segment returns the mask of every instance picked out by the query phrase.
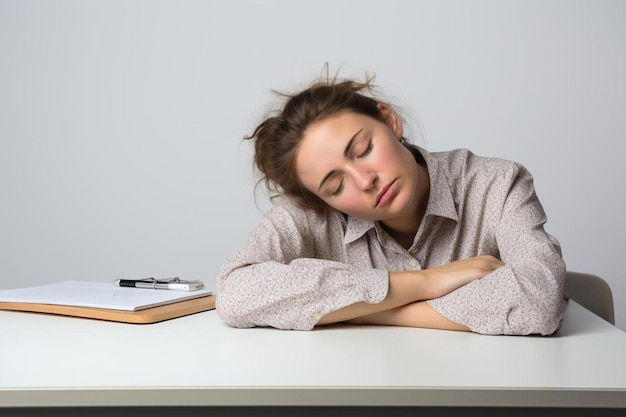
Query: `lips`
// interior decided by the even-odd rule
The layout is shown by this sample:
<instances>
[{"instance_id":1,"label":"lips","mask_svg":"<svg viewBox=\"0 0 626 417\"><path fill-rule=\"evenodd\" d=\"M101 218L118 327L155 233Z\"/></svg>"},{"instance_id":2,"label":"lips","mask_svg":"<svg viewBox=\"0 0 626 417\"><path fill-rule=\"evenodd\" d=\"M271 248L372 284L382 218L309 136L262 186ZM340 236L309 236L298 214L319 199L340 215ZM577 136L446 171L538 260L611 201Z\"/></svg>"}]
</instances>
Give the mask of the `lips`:
<instances>
[{"instance_id":1,"label":"lips","mask_svg":"<svg viewBox=\"0 0 626 417\"><path fill-rule=\"evenodd\" d=\"M394 181L382 189L380 193L377 195L376 202L375 206L377 207L386 203L394 196L395 192L396 185L396 181L394 179Z\"/></svg>"}]
</instances>

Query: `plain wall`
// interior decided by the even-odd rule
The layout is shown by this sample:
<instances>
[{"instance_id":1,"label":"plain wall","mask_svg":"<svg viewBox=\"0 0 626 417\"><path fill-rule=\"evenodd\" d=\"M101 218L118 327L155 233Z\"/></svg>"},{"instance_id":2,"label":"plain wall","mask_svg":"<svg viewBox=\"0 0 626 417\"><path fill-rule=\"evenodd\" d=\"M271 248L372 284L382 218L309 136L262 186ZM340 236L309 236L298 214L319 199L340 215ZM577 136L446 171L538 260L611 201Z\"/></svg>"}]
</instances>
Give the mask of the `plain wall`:
<instances>
[{"instance_id":1,"label":"plain wall","mask_svg":"<svg viewBox=\"0 0 626 417\"><path fill-rule=\"evenodd\" d=\"M255 197L250 145L243 141L275 100L271 89L291 91L322 74L326 62L343 77L373 72L384 96L403 108L412 141L433 151L464 147L479 154L517 160L529 168L548 217L547 230L560 240L568 269L604 276L614 291L618 327L626 330L625 235L626 71L626 2L605 0L475 1L328 0L304 1L178 1L0 0L0 237L0 289L71 280L109 281L117 278L178 276L188 279L202 279L211 288L223 258L238 247L268 205L262 191Z\"/></svg>"}]
</instances>

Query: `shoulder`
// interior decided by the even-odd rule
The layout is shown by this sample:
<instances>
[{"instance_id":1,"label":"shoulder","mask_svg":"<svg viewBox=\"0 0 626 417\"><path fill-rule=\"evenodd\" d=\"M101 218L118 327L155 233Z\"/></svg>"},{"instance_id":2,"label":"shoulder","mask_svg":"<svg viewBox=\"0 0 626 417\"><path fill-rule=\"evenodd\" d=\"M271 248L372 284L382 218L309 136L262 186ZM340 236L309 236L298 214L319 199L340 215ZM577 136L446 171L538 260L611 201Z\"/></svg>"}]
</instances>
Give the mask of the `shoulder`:
<instances>
[{"instance_id":1,"label":"shoulder","mask_svg":"<svg viewBox=\"0 0 626 417\"><path fill-rule=\"evenodd\" d=\"M447 184L453 196L454 200L458 202L469 198L475 204L493 204L500 206L512 196L512 191L516 190L521 194L526 195L534 191L533 178L529 171L519 162L498 157L484 156L477 155L468 149L455 149L449 151L432 153L431 157L435 167L432 171L429 167L431 178L431 184Z\"/></svg>"},{"instance_id":2,"label":"shoulder","mask_svg":"<svg viewBox=\"0 0 626 417\"><path fill-rule=\"evenodd\" d=\"M440 152L434 152L430 154L437 162L438 166L452 178L464 178L468 179L472 178L487 177L494 180L501 179L512 179L521 174L527 175L529 173L522 164L516 161L492 156L480 156L468 149L462 148Z\"/></svg>"},{"instance_id":3,"label":"shoulder","mask_svg":"<svg viewBox=\"0 0 626 417\"><path fill-rule=\"evenodd\" d=\"M339 212L332 210L325 214L320 214L310 209L304 208L288 197L282 196L273 200L271 209L263 215L263 222L270 224L275 228L280 229L292 230L296 229L305 234L314 235L320 230L327 229L328 227L341 225L345 223L345 217Z\"/></svg>"},{"instance_id":4,"label":"shoulder","mask_svg":"<svg viewBox=\"0 0 626 417\"><path fill-rule=\"evenodd\" d=\"M281 259L294 259L299 257L329 259L334 255L329 253L329 248L337 248L342 244L346 228L347 220L341 213L334 211L321 215L310 209L303 208L293 201L286 197L275 198L272 207L263 217L259 225L250 234L248 240L255 246L274 248L275 253L280 253Z\"/></svg>"}]
</instances>

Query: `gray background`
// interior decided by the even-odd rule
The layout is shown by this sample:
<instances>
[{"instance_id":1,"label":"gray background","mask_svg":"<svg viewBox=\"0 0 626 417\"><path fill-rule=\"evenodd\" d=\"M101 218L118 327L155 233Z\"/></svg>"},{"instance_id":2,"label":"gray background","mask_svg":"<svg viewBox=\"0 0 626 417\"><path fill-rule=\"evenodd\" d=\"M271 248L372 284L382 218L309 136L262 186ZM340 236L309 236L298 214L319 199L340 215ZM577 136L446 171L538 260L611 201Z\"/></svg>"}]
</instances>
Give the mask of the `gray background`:
<instances>
[{"instance_id":1,"label":"gray background","mask_svg":"<svg viewBox=\"0 0 626 417\"><path fill-rule=\"evenodd\" d=\"M342 76L362 77L365 71L374 72L384 96L402 108L412 141L433 151L464 147L479 154L518 160L534 173L536 189L548 215L547 230L560 240L569 270L599 274L609 282L615 295L617 326L626 330L624 183L626 120L626 1L597 0L579 1L400 1L335 0L297 1L68 1L0 0L0 278L0 289L49 283L65 279L103 281L126 277L169 276L203 280L212 288L223 257L237 248L268 206L261 188L255 201L250 145L241 138L251 132L275 98L270 89L292 91L320 75L326 62Z\"/></svg>"}]
</instances>

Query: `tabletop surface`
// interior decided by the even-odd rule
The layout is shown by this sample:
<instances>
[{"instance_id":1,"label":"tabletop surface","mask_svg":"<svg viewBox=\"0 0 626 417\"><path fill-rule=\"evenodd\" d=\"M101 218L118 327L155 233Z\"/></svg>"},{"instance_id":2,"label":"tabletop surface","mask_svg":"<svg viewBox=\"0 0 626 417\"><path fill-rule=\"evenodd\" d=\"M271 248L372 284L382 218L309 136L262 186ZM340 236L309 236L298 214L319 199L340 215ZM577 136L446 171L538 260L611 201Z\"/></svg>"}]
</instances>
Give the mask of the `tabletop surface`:
<instances>
[{"instance_id":1,"label":"tabletop surface","mask_svg":"<svg viewBox=\"0 0 626 417\"><path fill-rule=\"evenodd\" d=\"M214 310L154 324L138 325L31 313L0 311L0 406L45 405L141 405L146 404L181 405L307 404L312 402L329 404L468 405L511 405L532 403L538 405L577 404L587 406L626 407L626 334L574 302L570 302L561 331L554 337L528 336L488 336L462 332L381 326L332 325L311 331L284 331L267 328L235 329L223 323Z\"/></svg>"}]
</instances>

